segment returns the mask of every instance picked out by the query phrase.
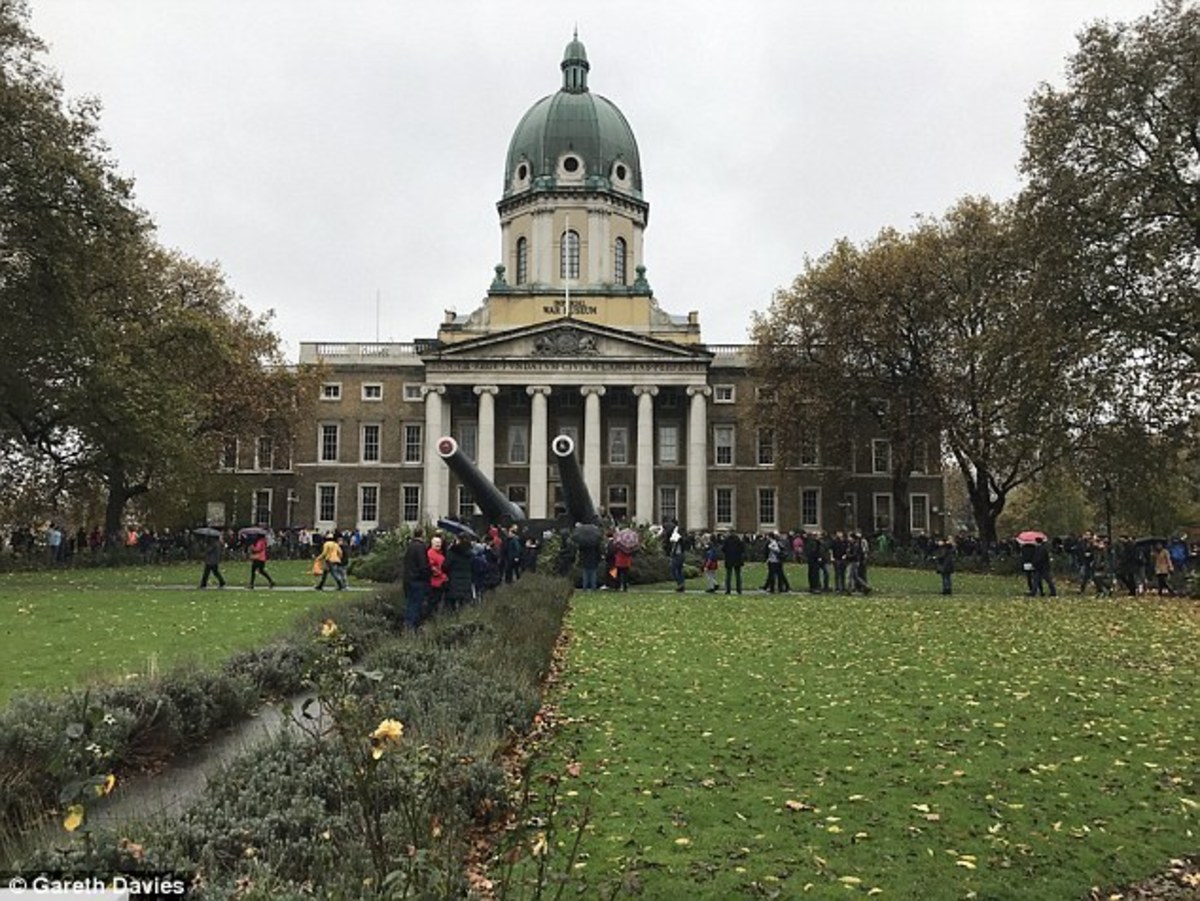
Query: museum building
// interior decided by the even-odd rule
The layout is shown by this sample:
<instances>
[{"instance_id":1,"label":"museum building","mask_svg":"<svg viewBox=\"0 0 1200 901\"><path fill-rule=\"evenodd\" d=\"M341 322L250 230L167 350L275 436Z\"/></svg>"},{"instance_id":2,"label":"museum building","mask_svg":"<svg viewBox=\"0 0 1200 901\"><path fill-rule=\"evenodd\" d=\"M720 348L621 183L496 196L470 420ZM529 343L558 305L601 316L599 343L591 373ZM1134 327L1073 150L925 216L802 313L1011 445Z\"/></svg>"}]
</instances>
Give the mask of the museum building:
<instances>
[{"instance_id":1,"label":"museum building","mask_svg":"<svg viewBox=\"0 0 1200 901\"><path fill-rule=\"evenodd\" d=\"M491 482L535 520L562 513L562 493L549 441L559 434L572 437L594 505L617 521L646 523L676 520L688 530L758 532L799 529L892 531L891 450L886 440L864 436L843 459L825 459L815 442L794 454L795 465L780 466L774 430L754 415L761 390L750 372L750 346L704 344L697 312L673 316L660 307L646 278L645 234L649 212L637 142L628 121L613 102L588 90L589 62L577 36L568 44L561 65L561 88L533 104L517 124L508 148L499 212L502 261L481 305L467 316L446 312L434 338L400 343L303 343L300 364L323 364L324 375L311 417L285 456L266 439L228 450L222 466L250 491L250 519L261 526L371 529L473 516L476 511L469 487L460 483L438 454L437 441L448 434ZM910 480L910 518L914 534L941 532L942 484L935 443Z\"/></svg>"}]
</instances>

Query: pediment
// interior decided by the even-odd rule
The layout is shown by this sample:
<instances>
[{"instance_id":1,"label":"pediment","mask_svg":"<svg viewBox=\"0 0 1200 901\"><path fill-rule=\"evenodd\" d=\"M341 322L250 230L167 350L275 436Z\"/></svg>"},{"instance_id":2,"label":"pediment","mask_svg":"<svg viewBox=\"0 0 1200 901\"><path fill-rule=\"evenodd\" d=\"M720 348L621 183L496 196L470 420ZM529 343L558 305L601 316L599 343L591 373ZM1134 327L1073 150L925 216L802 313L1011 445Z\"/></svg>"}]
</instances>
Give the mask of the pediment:
<instances>
[{"instance_id":1,"label":"pediment","mask_svg":"<svg viewBox=\"0 0 1200 901\"><path fill-rule=\"evenodd\" d=\"M711 360L711 354L705 350L681 345L614 328L564 318L555 321L504 331L455 344L425 356L426 361L438 360L446 363L487 360L504 361L521 360L568 361L608 360L697 362Z\"/></svg>"}]
</instances>

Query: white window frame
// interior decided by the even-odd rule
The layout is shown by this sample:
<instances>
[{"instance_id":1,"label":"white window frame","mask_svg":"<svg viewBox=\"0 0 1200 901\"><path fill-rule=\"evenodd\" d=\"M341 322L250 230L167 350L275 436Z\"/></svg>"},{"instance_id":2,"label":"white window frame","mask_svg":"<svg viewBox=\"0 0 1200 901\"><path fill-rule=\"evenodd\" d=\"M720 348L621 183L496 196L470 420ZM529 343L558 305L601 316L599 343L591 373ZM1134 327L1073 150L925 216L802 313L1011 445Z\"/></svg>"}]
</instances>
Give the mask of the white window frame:
<instances>
[{"instance_id":1,"label":"white window frame","mask_svg":"<svg viewBox=\"0 0 1200 901\"><path fill-rule=\"evenodd\" d=\"M338 493L339 485L335 482L319 482L314 485L314 513L313 517L314 527L319 530L326 530L336 527L336 521L338 505ZM332 518L322 518L322 496L327 489L331 495Z\"/></svg>"},{"instance_id":2,"label":"white window frame","mask_svg":"<svg viewBox=\"0 0 1200 901\"><path fill-rule=\"evenodd\" d=\"M609 465L628 465L631 457L630 450L630 431L628 425L610 425L607 434L607 456ZM621 453L617 454L619 442Z\"/></svg>"},{"instance_id":3,"label":"white window frame","mask_svg":"<svg viewBox=\"0 0 1200 901\"><path fill-rule=\"evenodd\" d=\"M663 465L680 465L680 438L681 430L679 425L675 423L663 423L658 426L658 464ZM673 436L671 441L664 440L667 435Z\"/></svg>"},{"instance_id":4,"label":"white window frame","mask_svg":"<svg viewBox=\"0 0 1200 901\"><path fill-rule=\"evenodd\" d=\"M506 445L506 460L509 465L528 465L530 457L529 428L526 423L510 423L508 427Z\"/></svg>"},{"instance_id":5,"label":"white window frame","mask_svg":"<svg viewBox=\"0 0 1200 901\"><path fill-rule=\"evenodd\" d=\"M731 424L717 424L712 427L713 453L713 465L720 467L731 467L736 465L736 427ZM720 450L727 448L729 453L729 459L725 461L720 460ZM728 437L728 442L723 442L718 438L727 433Z\"/></svg>"},{"instance_id":6,"label":"white window frame","mask_svg":"<svg viewBox=\"0 0 1200 901\"><path fill-rule=\"evenodd\" d=\"M930 497L928 493L910 493L909 501L910 532L914 535L930 535L931 513ZM924 524L918 523L917 516L916 502L919 498L924 505Z\"/></svg>"},{"instance_id":7,"label":"white window frame","mask_svg":"<svg viewBox=\"0 0 1200 901\"><path fill-rule=\"evenodd\" d=\"M407 402L423 402L422 387L422 383L405 383L403 386L403 400Z\"/></svg>"},{"instance_id":8,"label":"white window frame","mask_svg":"<svg viewBox=\"0 0 1200 901\"><path fill-rule=\"evenodd\" d=\"M914 457L911 472L919 474L925 474L929 472L929 457L927 444L923 441L918 441L914 446Z\"/></svg>"},{"instance_id":9,"label":"white window frame","mask_svg":"<svg viewBox=\"0 0 1200 901\"><path fill-rule=\"evenodd\" d=\"M274 491L270 488L259 488L254 491L252 498L252 525L266 527L270 527L272 520ZM259 503L259 496L266 494L266 522L261 522L259 514L262 509Z\"/></svg>"},{"instance_id":10,"label":"white window frame","mask_svg":"<svg viewBox=\"0 0 1200 901\"><path fill-rule=\"evenodd\" d=\"M460 520L469 519L480 514L479 507L475 504L471 490L468 486L461 484L457 486L456 499L456 508L458 512L458 517Z\"/></svg>"},{"instance_id":11,"label":"white window frame","mask_svg":"<svg viewBox=\"0 0 1200 901\"><path fill-rule=\"evenodd\" d=\"M479 430L477 422L472 420L458 422L456 431L458 444L461 451L472 461L478 461Z\"/></svg>"},{"instance_id":12,"label":"white window frame","mask_svg":"<svg viewBox=\"0 0 1200 901\"><path fill-rule=\"evenodd\" d=\"M402 451L402 460L405 465L414 466L421 465L424 458L424 424L417 422L402 422L401 427ZM411 430L415 430L416 442L409 442Z\"/></svg>"},{"instance_id":13,"label":"white window frame","mask_svg":"<svg viewBox=\"0 0 1200 901\"><path fill-rule=\"evenodd\" d=\"M274 462L274 442L271 436L258 436L255 443L255 463L254 468L259 471L272 471L275 469ZM265 465L263 464L262 451L264 442L268 442L269 454Z\"/></svg>"},{"instance_id":14,"label":"white window frame","mask_svg":"<svg viewBox=\"0 0 1200 901\"><path fill-rule=\"evenodd\" d=\"M340 458L340 444L341 434L340 423L332 422L320 422L318 426L318 438L317 459L319 463L337 463ZM332 428L334 432L334 454L332 458L326 456L325 434L327 428Z\"/></svg>"},{"instance_id":15,"label":"white window frame","mask_svg":"<svg viewBox=\"0 0 1200 901\"><path fill-rule=\"evenodd\" d=\"M383 401L383 384L380 382L369 382L362 384L361 388L362 392L362 401L370 403L377 403Z\"/></svg>"},{"instance_id":16,"label":"white window frame","mask_svg":"<svg viewBox=\"0 0 1200 901\"><path fill-rule=\"evenodd\" d=\"M624 499L620 504L624 509L624 514L620 517L627 520L631 513L630 502L631 493L628 484L612 484L607 487L606 496L606 511L612 516L618 515L612 513L614 492L623 492Z\"/></svg>"},{"instance_id":17,"label":"white window frame","mask_svg":"<svg viewBox=\"0 0 1200 901\"><path fill-rule=\"evenodd\" d=\"M732 384L717 384L713 386L713 404L732 404L736 402L736 386Z\"/></svg>"},{"instance_id":18,"label":"white window frame","mask_svg":"<svg viewBox=\"0 0 1200 901\"><path fill-rule=\"evenodd\" d=\"M871 442L871 473L877 475L884 475L891 474L892 468L892 450L890 440L881 438L874 438ZM880 469L879 462L881 453L880 448L884 448L884 466Z\"/></svg>"},{"instance_id":19,"label":"white window frame","mask_svg":"<svg viewBox=\"0 0 1200 901\"><path fill-rule=\"evenodd\" d=\"M757 486L756 491L756 509L755 513L759 531L773 530L778 528L779 508L779 492L775 486ZM764 501L769 498L772 515L768 518L763 516L764 510Z\"/></svg>"},{"instance_id":20,"label":"white window frame","mask_svg":"<svg viewBox=\"0 0 1200 901\"><path fill-rule=\"evenodd\" d=\"M770 427L756 429L756 459L757 465L766 467L775 465L775 430Z\"/></svg>"},{"instance_id":21,"label":"white window frame","mask_svg":"<svg viewBox=\"0 0 1200 901\"><path fill-rule=\"evenodd\" d=\"M678 485L660 485L656 488L658 507L658 514L657 521L661 523L679 519L679 500L680 494Z\"/></svg>"},{"instance_id":22,"label":"white window frame","mask_svg":"<svg viewBox=\"0 0 1200 901\"><path fill-rule=\"evenodd\" d=\"M418 524L422 517L422 488L421 484L404 483L400 484L400 518L403 523L410 525ZM413 512L414 516L410 517L406 516L406 512Z\"/></svg>"},{"instance_id":23,"label":"white window frame","mask_svg":"<svg viewBox=\"0 0 1200 901\"><path fill-rule=\"evenodd\" d=\"M232 437L223 437L218 460L218 470L228 472L237 470L240 457L240 440L236 436ZM232 450L232 465L230 464L229 455L230 450Z\"/></svg>"},{"instance_id":24,"label":"white window frame","mask_svg":"<svg viewBox=\"0 0 1200 901\"><path fill-rule=\"evenodd\" d=\"M322 402L336 402L342 400L342 382L325 382L321 383L319 397Z\"/></svg>"},{"instance_id":25,"label":"white window frame","mask_svg":"<svg viewBox=\"0 0 1200 901\"><path fill-rule=\"evenodd\" d=\"M801 486L799 490L799 516L801 528L806 529L822 529L822 489L817 486ZM815 515L810 522L805 516L805 495L810 492L815 493Z\"/></svg>"},{"instance_id":26,"label":"white window frame","mask_svg":"<svg viewBox=\"0 0 1200 901\"><path fill-rule=\"evenodd\" d=\"M714 526L718 529L733 529L736 519L736 488L732 486L714 486L713 493ZM721 496L723 492L728 492L728 519L721 518Z\"/></svg>"},{"instance_id":27,"label":"white window frame","mask_svg":"<svg viewBox=\"0 0 1200 901\"><path fill-rule=\"evenodd\" d=\"M818 439L814 436L806 436L801 438L798 443L798 465L804 467L816 467L820 466L820 444Z\"/></svg>"},{"instance_id":28,"label":"white window frame","mask_svg":"<svg viewBox=\"0 0 1200 901\"><path fill-rule=\"evenodd\" d=\"M379 519L381 487L379 483L359 483L357 487L357 529L362 530L370 530L378 527ZM365 493L370 490L374 491L374 506L375 518L366 518L366 504Z\"/></svg>"},{"instance_id":29,"label":"white window frame","mask_svg":"<svg viewBox=\"0 0 1200 901\"><path fill-rule=\"evenodd\" d=\"M383 427L381 423L375 422L368 422L360 424L359 446L360 452L360 463L378 463L382 461L382 441ZM367 458L367 431L370 427L376 430L375 441L375 458Z\"/></svg>"}]
</instances>

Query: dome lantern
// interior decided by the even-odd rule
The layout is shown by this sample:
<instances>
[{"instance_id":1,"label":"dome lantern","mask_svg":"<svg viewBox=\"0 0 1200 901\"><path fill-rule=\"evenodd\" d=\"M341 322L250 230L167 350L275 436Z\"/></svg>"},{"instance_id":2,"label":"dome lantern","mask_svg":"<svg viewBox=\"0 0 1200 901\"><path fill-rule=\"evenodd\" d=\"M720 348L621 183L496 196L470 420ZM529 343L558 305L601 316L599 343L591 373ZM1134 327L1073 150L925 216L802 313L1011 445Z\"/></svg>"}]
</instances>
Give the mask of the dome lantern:
<instances>
[{"instance_id":1,"label":"dome lantern","mask_svg":"<svg viewBox=\"0 0 1200 901\"><path fill-rule=\"evenodd\" d=\"M587 92L587 73L590 67L587 58L585 46L578 39L577 28L571 42L567 45L561 65L563 73L563 90L570 93L582 93Z\"/></svg>"}]
</instances>

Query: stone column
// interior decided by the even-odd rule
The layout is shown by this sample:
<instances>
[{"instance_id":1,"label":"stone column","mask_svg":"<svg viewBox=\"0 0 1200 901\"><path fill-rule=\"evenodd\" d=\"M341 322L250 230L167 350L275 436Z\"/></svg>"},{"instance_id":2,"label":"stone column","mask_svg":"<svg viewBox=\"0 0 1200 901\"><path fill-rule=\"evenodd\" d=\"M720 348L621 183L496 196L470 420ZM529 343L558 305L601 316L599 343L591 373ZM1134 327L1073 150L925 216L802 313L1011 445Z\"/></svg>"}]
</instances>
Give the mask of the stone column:
<instances>
[{"instance_id":1,"label":"stone column","mask_svg":"<svg viewBox=\"0 0 1200 901\"><path fill-rule=\"evenodd\" d=\"M474 393L479 397L478 430L477 467L485 477L494 482L495 464L495 399L500 389L496 385L480 385L474 387Z\"/></svg>"},{"instance_id":2,"label":"stone column","mask_svg":"<svg viewBox=\"0 0 1200 901\"><path fill-rule=\"evenodd\" d=\"M600 399L606 392L605 386L582 386L580 390L585 399L585 408L583 446L583 470L584 482L597 509L606 508L608 503L600 496L602 448L601 433Z\"/></svg>"},{"instance_id":3,"label":"stone column","mask_svg":"<svg viewBox=\"0 0 1200 901\"><path fill-rule=\"evenodd\" d=\"M548 431L547 398L551 392L550 386L528 386L526 392L532 397L529 458L530 464L529 491L529 518L534 519L545 519L547 514L548 478Z\"/></svg>"},{"instance_id":4,"label":"stone column","mask_svg":"<svg viewBox=\"0 0 1200 901\"><path fill-rule=\"evenodd\" d=\"M654 406L653 399L658 393L657 386L639 385L632 388L633 394L638 398L637 421L635 521L639 523L651 523L654 517Z\"/></svg>"},{"instance_id":5,"label":"stone column","mask_svg":"<svg viewBox=\"0 0 1200 901\"><path fill-rule=\"evenodd\" d=\"M688 447L686 473L686 492L687 502L685 527L688 531L703 530L708 528L707 439L707 397L712 393L708 385L695 385L687 387L687 393L691 400L688 424Z\"/></svg>"},{"instance_id":6,"label":"stone column","mask_svg":"<svg viewBox=\"0 0 1200 901\"><path fill-rule=\"evenodd\" d=\"M445 496L443 496L443 470L448 474L448 469L437 452L437 441L444 436L443 399L446 390L445 386L425 384L422 388L425 405L425 421L423 483L424 518L432 525L437 519L449 514L448 479L445 483Z\"/></svg>"}]
</instances>

